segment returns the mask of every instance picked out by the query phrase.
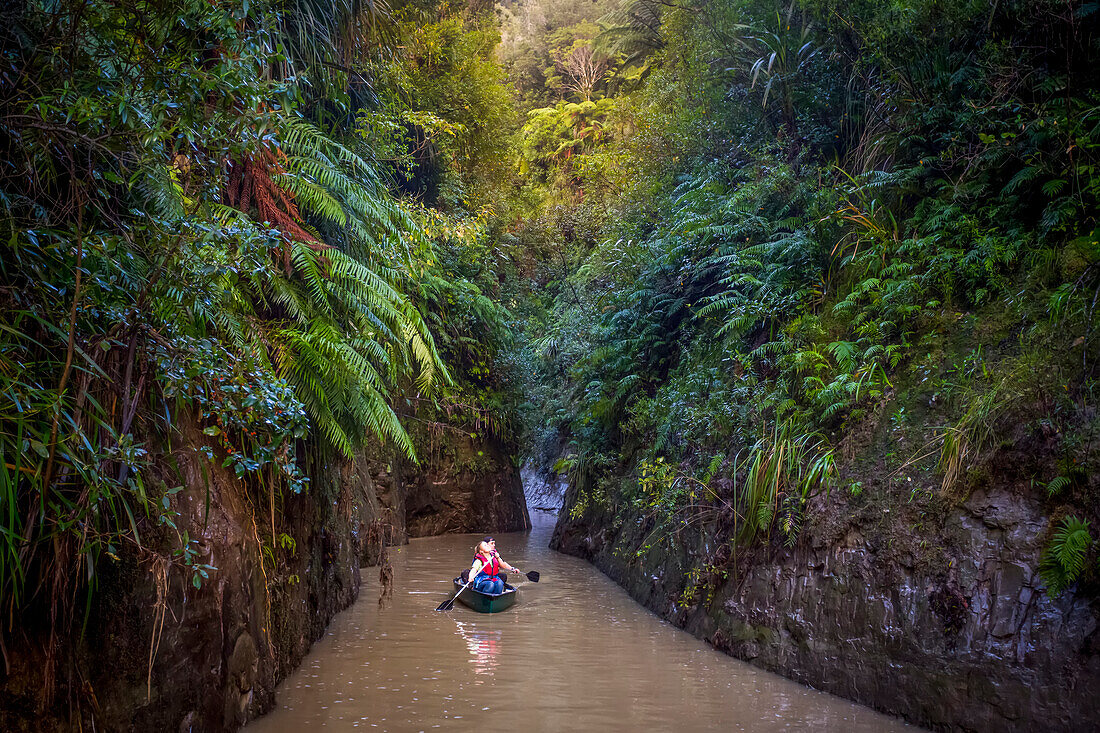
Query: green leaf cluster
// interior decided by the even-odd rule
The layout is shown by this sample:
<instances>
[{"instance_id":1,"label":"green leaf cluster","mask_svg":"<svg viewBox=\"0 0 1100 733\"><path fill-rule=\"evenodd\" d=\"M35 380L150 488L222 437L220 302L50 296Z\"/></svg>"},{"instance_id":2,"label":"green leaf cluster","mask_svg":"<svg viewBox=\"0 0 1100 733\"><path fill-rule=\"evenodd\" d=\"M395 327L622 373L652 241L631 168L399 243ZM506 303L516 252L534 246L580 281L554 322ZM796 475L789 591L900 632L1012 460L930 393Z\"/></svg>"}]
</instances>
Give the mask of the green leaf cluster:
<instances>
[{"instance_id":1,"label":"green leaf cluster","mask_svg":"<svg viewBox=\"0 0 1100 733\"><path fill-rule=\"evenodd\" d=\"M561 218L554 235L568 275L531 340L533 355L557 390L542 414L552 436L572 454L605 457L607 470L584 481L607 488L605 508L627 505L630 491L608 476L631 476L660 458L689 472L705 455L750 453L751 461L731 461L722 479L742 486L779 487L745 506L722 494L746 524L764 534L775 523L796 529L803 509L795 476L832 474L832 448L915 376L935 355L923 351L965 315L1008 309L1031 334L1051 335L1046 307L1085 351L1075 383L1085 396L1095 359L1089 299L1100 283L1096 244L1100 88L1089 70L1100 56L1093 4L874 3L791 2L777 14L773 3L746 1L661 8L642 86L609 101L611 135L595 147L568 124L567 105L535 111L523 133L529 185L557 187L594 218L597 235L582 237ZM938 435L945 491L994 441L997 426L1025 391L985 374L985 393L974 393ZM574 149L584 153L584 177L576 175ZM1066 32L1081 22L1091 30L1080 35Z\"/></svg>"}]
</instances>

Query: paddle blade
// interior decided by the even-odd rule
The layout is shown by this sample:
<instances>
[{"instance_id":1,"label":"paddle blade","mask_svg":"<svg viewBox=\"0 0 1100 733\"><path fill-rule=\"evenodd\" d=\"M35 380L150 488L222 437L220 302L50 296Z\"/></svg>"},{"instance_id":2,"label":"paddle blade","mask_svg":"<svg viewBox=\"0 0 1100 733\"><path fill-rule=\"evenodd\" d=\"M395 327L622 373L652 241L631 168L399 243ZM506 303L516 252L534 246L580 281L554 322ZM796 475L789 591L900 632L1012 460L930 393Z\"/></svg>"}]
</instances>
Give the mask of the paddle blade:
<instances>
[{"instance_id":1,"label":"paddle blade","mask_svg":"<svg viewBox=\"0 0 1100 733\"><path fill-rule=\"evenodd\" d=\"M535 571L531 571L526 573L527 579L534 583L538 583L540 578L539 572Z\"/></svg>"},{"instance_id":2,"label":"paddle blade","mask_svg":"<svg viewBox=\"0 0 1100 733\"><path fill-rule=\"evenodd\" d=\"M455 601L460 594L469 587L472 581L469 581L453 596L448 600L438 606L436 610L439 611L447 611L452 609Z\"/></svg>"}]
</instances>

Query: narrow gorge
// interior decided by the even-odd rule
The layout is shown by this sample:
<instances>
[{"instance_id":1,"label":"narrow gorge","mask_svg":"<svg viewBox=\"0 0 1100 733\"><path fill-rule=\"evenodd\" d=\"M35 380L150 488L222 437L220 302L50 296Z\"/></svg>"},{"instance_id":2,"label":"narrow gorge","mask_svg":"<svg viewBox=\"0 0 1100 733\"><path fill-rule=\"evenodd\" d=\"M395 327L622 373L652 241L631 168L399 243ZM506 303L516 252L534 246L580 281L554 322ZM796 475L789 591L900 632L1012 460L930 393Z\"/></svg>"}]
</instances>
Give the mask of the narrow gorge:
<instances>
[{"instance_id":1,"label":"narrow gorge","mask_svg":"<svg viewBox=\"0 0 1100 733\"><path fill-rule=\"evenodd\" d=\"M950 731L1081 731L1100 726L1100 343L1100 5L1082 0L389 0L16 0L0 9L0 723L2 731L236 731L275 709L303 662L326 669L342 654L364 655L325 684L373 686L401 699L361 694L355 725L480 727L499 718L495 701L471 688L505 680L532 704L507 710L522 726L553 731L568 723L567 703L536 694L543 684L590 706L576 719L611 730L681 720L685 729L926 729ZM553 569L541 582L519 580L519 603L501 614L420 613L446 599L474 541L489 532L508 551ZM611 686L577 685L566 671L571 652L590 675L614 655L619 634L636 642ZM368 657L383 647L446 702L417 700ZM584 560L681 633L640 614ZM345 726L318 696L308 719ZM435 650L474 678L431 668ZM588 590L610 609L602 616L578 605ZM698 711L668 696L700 689ZM393 651L389 628L420 656ZM594 651L570 645L590 633Z\"/></svg>"}]
</instances>

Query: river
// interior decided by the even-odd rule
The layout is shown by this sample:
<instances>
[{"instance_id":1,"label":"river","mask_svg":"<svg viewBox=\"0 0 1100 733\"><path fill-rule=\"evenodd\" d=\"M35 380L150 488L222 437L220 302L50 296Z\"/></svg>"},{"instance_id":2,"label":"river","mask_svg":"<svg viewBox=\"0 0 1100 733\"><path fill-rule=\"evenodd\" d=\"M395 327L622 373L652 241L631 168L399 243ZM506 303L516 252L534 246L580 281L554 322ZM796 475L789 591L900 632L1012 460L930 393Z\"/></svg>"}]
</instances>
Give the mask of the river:
<instances>
[{"instance_id":1,"label":"river","mask_svg":"<svg viewBox=\"0 0 1100 733\"><path fill-rule=\"evenodd\" d=\"M247 727L247 733L301 733L322 728L334 730L421 731L505 730L526 733L569 731L829 731L881 733L918 730L874 711L761 670L718 652L649 612L587 562L548 549L554 517L532 511L535 528L527 533L495 534L501 557L525 571L540 571L540 583L519 582L519 601L501 614L480 615L457 603L451 612L434 611L453 591L451 580L467 564L478 536L458 535L413 539L408 546L390 549L394 570L394 596L379 608L377 570L367 568L360 600L333 620L324 637L314 645L300 667L278 687L276 709Z\"/></svg>"}]
</instances>

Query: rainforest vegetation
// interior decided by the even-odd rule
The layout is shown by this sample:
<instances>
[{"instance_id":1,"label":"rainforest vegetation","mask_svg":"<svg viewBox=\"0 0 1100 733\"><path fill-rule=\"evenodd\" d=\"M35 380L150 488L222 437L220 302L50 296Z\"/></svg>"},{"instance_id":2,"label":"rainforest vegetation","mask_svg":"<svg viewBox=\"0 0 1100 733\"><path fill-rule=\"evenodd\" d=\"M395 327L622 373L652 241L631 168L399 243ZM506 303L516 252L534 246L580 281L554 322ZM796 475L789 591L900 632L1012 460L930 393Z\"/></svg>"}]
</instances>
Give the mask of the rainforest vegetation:
<instances>
[{"instance_id":1,"label":"rainforest vegetation","mask_svg":"<svg viewBox=\"0 0 1100 733\"><path fill-rule=\"evenodd\" d=\"M434 3L381 6L372 3L64 0L8 4L3 12L4 53L0 108L3 321L0 325L0 593L7 636L22 618L49 618L48 668L61 639L77 633L103 564L130 558L165 564L199 587L217 570L200 559L196 539L177 529L171 497L183 487L171 453L188 422L207 436L204 453L251 487L255 527L268 556L295 541L281 530L285 497L310 491L311 468L372 442L383 457L418 458L417 433L406 427L443 416L451 426L505 433L511 412L494 359L509 335L507 311L491 295L497 282L490 248L511 116L510 99L492 52L498 37L490 15Z\"/></svg>"},{"instance_id":2,"label":"rainforest vegetation","mask_svg":"<svg viewBox=\"0 0 1100 733\"><path fill-rule=\"evenodd\" d=\"M808 525L836 515L883 523L934 554L942 509L988 481L1006 481L1044 499L1051 519L1042 573L1050 595L1097 582L1098 339L1093 327L1100 290L1100 4L1078 0L683 0L376 1L256 0L23 0L4 7L0 100L0 583L1 639L36 609L48 616L52 639L76 633L102 567L123 557L158 557L199 587L213 572L174 523L171 497L180 487L170 456L184 418L206 435L205 455L249 484L261 542L275 550L284 497L310 491L310 467L371 445L382 456L428 461L439 428L490 434L540 469L569 478L568 516L645 523L637 557L705 531L727 548L795 545ZM991 459L1010 450L1016 461L997 475Z\"/></svg>"},{"instance_id":3,"label":"rainforest vegetation","mask_svg":"<svg viewBox=\"0 0 1100 733\"><path fill-rule=\"evenodd\" d=\"M521 225L521 238L554 235L524 335L542 376L530 450L544 465L570 478L567 513L597 526L639 525L615 551L644 563L681 545L710 546L694 563L709 580L685 580L684 603L699 603L708 586L727 576L740 547L796 545L809 523L875 526L886 544L928 566L942 560L944 511L979 488L997 483L1043 498L1051 520L1041 574L1049 595L1096 578L1097 344L1093 326L1100 283L1097 154L1100 114L1097 63L1097 4L1045 2L825 2L624 3L603 17L591 44L607 71L590 94L577 92L529 113L517 147L526 189L540 191L541 217Z\"/></svg>"}]
</instances>

